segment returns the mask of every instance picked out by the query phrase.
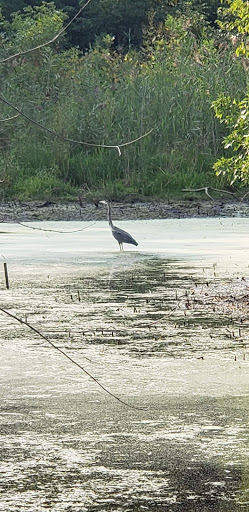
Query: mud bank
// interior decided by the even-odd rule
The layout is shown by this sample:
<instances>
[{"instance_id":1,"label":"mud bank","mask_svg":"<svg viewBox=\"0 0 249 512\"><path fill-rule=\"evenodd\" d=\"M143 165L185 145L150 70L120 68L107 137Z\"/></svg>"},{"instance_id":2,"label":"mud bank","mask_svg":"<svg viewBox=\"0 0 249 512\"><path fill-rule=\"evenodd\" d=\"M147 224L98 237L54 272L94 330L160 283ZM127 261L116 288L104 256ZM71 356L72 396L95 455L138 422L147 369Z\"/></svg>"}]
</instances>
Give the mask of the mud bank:
<instances>
[{"instance_id":1,"label":"mud bank","mask_svg":"<svg viewBox=\"0 0 249 512\"><path fill-rule=\"evenodd\" d=\"M148 219L214 217L249 217L249 203L245 202L211 201L206 200L200 201L186 201L176 202L172 201L164 202L155 200L146 202L114 202L112 205L114 219L144 220ZM95 203L64 202L34 201L29 202L0 202L0 222L48 221L77 221L79 220L86 221L106 220L106 211L104 207Z\"/></svg>"}]
</instances>

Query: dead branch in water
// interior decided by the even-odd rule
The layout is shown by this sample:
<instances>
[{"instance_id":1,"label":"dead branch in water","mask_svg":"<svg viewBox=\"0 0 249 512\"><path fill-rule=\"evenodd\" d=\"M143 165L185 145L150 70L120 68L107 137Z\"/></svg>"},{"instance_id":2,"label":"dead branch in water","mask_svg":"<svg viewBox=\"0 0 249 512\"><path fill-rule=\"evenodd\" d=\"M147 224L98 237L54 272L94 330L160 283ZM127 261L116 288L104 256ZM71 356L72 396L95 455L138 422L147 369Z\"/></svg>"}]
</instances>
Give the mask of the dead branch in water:
<instances>
[{"instance_id":1,"label":"dead branch in water","mask_svg":"<svg viewBox=\"0 0 249 512\"><path fill-rule=\"evenodd\" d=\"M105 392L119 402L129 408L139 410L145 410L145 408L135 406L128 403L121 399L109 390L103 385L91 374L81 365L73 359L65 352L60 348L55 345L49 338L41 333L41 332L26 321L19 318L17 316L1 307L0 306L0 311L17 321L21 324L25 325L36 334L46 341L55 349L80 369L101 388Z\"/></svg>"},{"instance_id":2,"label":"dead branch in water","mask_svg":"<svg viewBox=\"0 0 249 512\"><path fill-rule=\"evenodd\" d=\"M18 221L17 223L22 226L30 229L44 231L48 232L63 233L69 234L71 233L80 232L87 229L92 226L96 224L96 221L83 228L78 229L74 230L67 231L63 230L59 230L47 229L39 227L30 226Z\"/></svg>"}]
</instances>

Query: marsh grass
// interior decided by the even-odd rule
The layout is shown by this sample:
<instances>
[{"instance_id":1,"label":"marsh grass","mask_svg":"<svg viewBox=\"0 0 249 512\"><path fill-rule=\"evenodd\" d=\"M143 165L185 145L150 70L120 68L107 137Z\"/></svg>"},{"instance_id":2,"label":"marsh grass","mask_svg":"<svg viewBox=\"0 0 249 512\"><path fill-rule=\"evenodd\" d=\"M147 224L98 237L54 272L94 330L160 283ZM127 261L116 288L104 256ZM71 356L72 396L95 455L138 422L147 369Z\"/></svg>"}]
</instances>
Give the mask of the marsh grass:
<instances>
[{"instance_id":1,"label":"marsh grass","mask_svg":"<svg viewBox=\"0 0 249 512\"><path fill-rule=\"evenodd\" d=\"M195 43L191 42L176 53L171 51L158 58L153 64L121 60L106 69L107 64L102 55L90 55L82 57L74 78L66 79L56 101L48 103L43 112L46 124L62 135L96 144L117 144L134 139L152 128L152 133L135 144L122 148L121 157L115 149L92 148L68 143L59 138L53 138L40 129L18 130L18 123L8 155L2 159L1 169L8 167L8 158L11 163L11 171L7 180L6 193L14 197L73 197L85 191L93 195L97 193L116 198L133 194L162 197L183 197L182 189L209 186L220 188L228 186L224 178L216 177L212 166L224 150L222 144L225 128L215 119L211 104L222 91L236 97L242 96L246 86L246 76L242 67L229 50L222 53L208 46L200 58L196 58L197 49Z\"/></svg>"}]
</instances>

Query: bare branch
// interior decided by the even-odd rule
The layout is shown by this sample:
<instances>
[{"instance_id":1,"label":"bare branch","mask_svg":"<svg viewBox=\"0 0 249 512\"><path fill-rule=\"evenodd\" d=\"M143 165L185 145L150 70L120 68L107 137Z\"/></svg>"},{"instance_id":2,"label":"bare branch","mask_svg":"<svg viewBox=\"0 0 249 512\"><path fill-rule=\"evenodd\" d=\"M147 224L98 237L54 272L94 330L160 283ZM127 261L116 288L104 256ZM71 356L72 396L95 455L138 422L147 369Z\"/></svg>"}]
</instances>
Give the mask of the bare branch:
<instances>
[{"instance_id":1,"label":"bare branch","mask_svg":"<svg viewBox=\"0 0 249 512\"><path fill-rule=\"evenodd\" d=\"M22 324L26 325L30 329L46 341L55 349L59 352L70 361L79 368L87 375L100 387L108 394L118 401L122 404L130 408L138 410L144 410L144 408L137 407L127 403L118 397L101 384L96 378L92 375L82 366L73 359L60 348L55 345L48 337L44 335L40 332L34 327L26 321L23 320L1 307L0 306L0 311Z\"/></svg>"},{"instance_id":2,"label":"bare branch","mask_svg":"<svg viewBox=\"0 0 249 512\"><path fill-rule=\"evenodd\" d=\"M19 117L20 114L18 114L14 115L14 116L3 119L0 119L0 122L4 122L9 121L18 117Z\"/></svg>"},{"instance_id":3,"label":"bare branch","mask_svg":"<svg viewBox=\"0 0 249 512\"><path fill-rule=\"evenodd\" d=\"M246 197L248 196L249 192L248 190L242 197L241 196L240 202L243 202Z\"/></svg>"},{"instance_id":4,"label":"bare branch","mask_svg":"<svg viewBox=\"0 0 249 512\"><path fill-rule=\"evenodd\" d=\"M92 226L96 224L96 221L83 228L78 229L74 230L58 230L48 229L37 227L27 225L21 222L17 221L18 224L24 227L29 228L34 230L38 230L42 231L60 233L73 233L82 231L87 229Z\"/></svg>"},{"instance_id":5,"label":"bare branch","mask_svg":"<svg viewBox=\"0 0 249 512\"><path fill-rule=\"evenodd\" d=\"M11 60L29 53L42 48L51 44L57 40L68 28L81 13L87 6L90 2L92 0L87 0L87 1L80 9L72 19L50 40L35 47L19 52L4 59L0 60L0 64L5 63Z\"/></svg>"},{"instance_id":6,"label":"bare branch","mask_svg":"<svg viewBox=\"0 0 249 512\"><path fill-rule=\"evenodd\" d=\"M202 187L204 188L194 189L182 189L182 191L187 192L194 192L205 191L205 193L213 202L214 200L208 192L208 188L210 187Z\"/></svg>"},{"instance_id":7,"label":"bare branch","mask_svg":"<svg viewBox=\"0 0 249 512\"><path fill-rule=\"evenodd\" d=\"M221 189L217 189L209 186L205 187L196 189L182 189L182 191L187 192L197 192L204 191L207 196L213 201L214 201L214 198L209 194L208 189L219 192L224 193L231 195L237 199L238 199L235 194L235 193L225 190Z\"/></svg>"},{"instance_id":8,"label":"bare branch","mask_svg":"<svg viewBox=\"0 0 249 512\"><path fill-rule=\"evenodd\" d=\"M236 199L238 199L235 193L225 190L221 189L211 188L213 187L207 187L210 188L210 189L218 192L225 193L231 195Z\"/></svg>"},{"instance_id":9,"label":"bare branch","mask_svg":"<svg viewBox=\"0 0 249 512\"><path fill-rule=\"evenodd\" d=\"M23 117L33 124L46 131L55 137L72 143L77 144L94 147L110 148L114 148L118 150L120 157L121 153L120 148L125 146L130 145L140 140L150 134L154 130L152 129L144 134L133 140L123 143L113 145L99 144L91 143L83 141L74 140L63 136L57 133L53 130L44 126L38 122L34 120L28 116L18 108L8 101L2 96L0 96L0 101L1 101L11 107Z\"/></svg>"}]
</instances>

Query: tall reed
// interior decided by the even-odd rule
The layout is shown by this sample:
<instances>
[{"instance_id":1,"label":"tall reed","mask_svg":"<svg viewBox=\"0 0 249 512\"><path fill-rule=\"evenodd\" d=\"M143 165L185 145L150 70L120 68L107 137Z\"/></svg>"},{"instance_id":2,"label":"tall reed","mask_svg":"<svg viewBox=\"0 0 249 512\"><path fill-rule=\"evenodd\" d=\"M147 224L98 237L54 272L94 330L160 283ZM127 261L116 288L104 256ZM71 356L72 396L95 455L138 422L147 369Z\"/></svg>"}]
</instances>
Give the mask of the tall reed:
<instances>
[{"instance_id":1,"label":"tall reed","mask_svg":"<svg viewBox=\"0 0 249 512\"><path fill-rule=\"evenodd\" d=\"M61 188L61 194L74 195L79 190L119 197L128 193L163 197L180 196L182 189L187 187L216 186L222 184L214 174L212 166L217 157L223 150L221 142L224 135L224 127L215 120L211 104L221 91L235 96L242 95L247 83L244 70L228 49L221 52L210 45L200 50L192 40L188 40L175 55L171 49L167 51L151 64L145 62L135 53L125 60L116 55L112 56L95 51L79 59L73 74L67 70L55 97L50 98L42 104L43 123L66 137L95 144L117 144L132 140L152 129L152 133L134 144L122 148L121 157L115 149L92 148L86 145L70 144L61 138L52 137L43 130L30 125L23 131L16 124L7 158L12 160L12 170L7 193L13 195L32 196L52 195ZM22 186L25 181L26 188Z\"/></svg>"}]
</instances>

